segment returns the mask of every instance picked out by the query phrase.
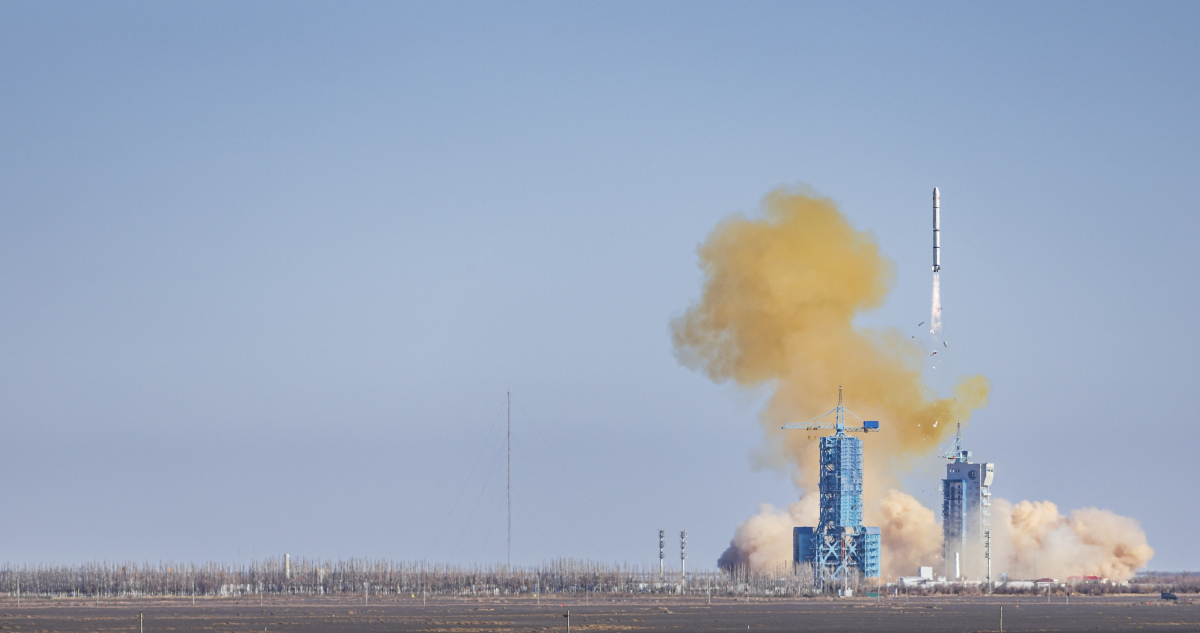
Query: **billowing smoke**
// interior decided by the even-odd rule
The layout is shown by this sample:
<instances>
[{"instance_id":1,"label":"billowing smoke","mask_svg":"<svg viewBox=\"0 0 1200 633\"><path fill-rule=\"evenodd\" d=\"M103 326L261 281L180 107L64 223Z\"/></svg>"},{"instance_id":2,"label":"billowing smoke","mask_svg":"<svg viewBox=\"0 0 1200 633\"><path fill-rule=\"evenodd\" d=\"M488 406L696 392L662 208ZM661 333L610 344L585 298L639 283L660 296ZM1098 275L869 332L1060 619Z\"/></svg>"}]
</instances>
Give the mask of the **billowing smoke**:
<instances>
[{"instance_id":1,"label":"billowing smoke","mask_svg":"<svg viewBox=\"0 0 1200 633\"><path fill-rule=\"evenodd\" d=\"M764 569L792 560L792 532L794 526L815 525L819 517L818 495L808 494L789 506L786 511L780 510L769 504L760 505L759 512L737 528L730 546L717 561L721 568L748 567L758 570Z\"/></svg>"},{"instance_id":2,"label":"billowing smoke","mask_svg":"<svg viewBox=\"0 0 1200 633\"><path fill-rule=\"evenodd\" d=\"M1131 577L1154 556L1139 522L1104 509L1084 508L1063 516L1052 501L1015 503L1000 499L993 501L992 544L994 574L1006 573L1015 578L1068 577L1094 575L1122 582ZM868 513L867 523L881 527L884 575L914 575L920 565L934 566L941 573L941 527L933 512L910 495L894 489L888 491ZM793 526L816 524L818 514L817 495L808 493L784 512L764 503L757 514L738 527L729 547L717 562L723 568L746 566L755 569L766 569L791 559ZM964 574L981 579L984 573L982 561L964 562Z\"/></svg>"},{"instance_id":3,"label":"billowing smoke","mask_svg":"<svg viewBox=\"0 0 1200 633\"><path fill-rule=\"evenodd\" d=\"M939 398L923 377L924 351L896 329L877 330L854 325L858 314L880 307L894 280L893 264L882 255L873 234L855 229L830 200L806 191L776 191L765 197L760 217L734 216L722 221L697 250L705 279L701 299L671 324L676 355L683 364L706 373L714 382L731 382L743 388L767 388L771 395L759 419L765 438L755 457L758 466L788 469L798 487L815 493L817 457L814 437L802 431L782 431L782 424L809 419L833 408L839 384L846 387L846 406L865 419L880 419L882 430L865 441L865 522L882 527L885 573L914 574L916 564L940 565L941 531L935 515L910 496L896 490L897 474L908 471L915 459L930 454L988 400L989 384L982 375L960 376L951 397ZM720 562L725 566L743 564L762 569L790 560L792 526L816 524L816 496L810 494L784 512L767 506L740 527ZM1013 552L1022 552L1025 542L1013 537Z\"/></svg>"},{"instance_id":4,"label":"billowing smoke","mask_svg":"<svg viewBox=\"0 0 1200 633\"><path fill-rule=\"evenodd\" d=\"M919 566L933 564L941 559L942 545L941 526L933 511L925 507L911 495L892 489L887 492L880 501L877 509L867 513L868 525L878 525L881 529L882 546L886 553L883 562L883 573L895 576L904 575L914 575Z\"/></svg>"},{"instance_id":5,"label":"billowing smoke","mask_svg":"<svg viewBox=\"0 0 1200 633\"><path fill-rule=\"evenodd\" d=\"M878 500L884 491L879 482L894 483L891 476L917 456L927 454L954 433L955 423L968 421L972 411L986 404L989 385L981 375L960 378L953 397L938 398L923 379L924 351L897 330L873 330L853 324L859 313L881 306L893 282L893 264L881 254L873 234L853 228L831 200L806 193L776 191L764 200L764 218L733 217L721 222L698 251L706 278L701 299L672 324L677 357L686 365L703 371L716 382L730 381L747 388L766 386L774 390L760 421L766 436L759 458L760 465L792 468L797 484L815 480L814 439L803 432L780 430L786 422L802 421L831 409L836 402L839 384L846 387L846 406L861 417L883 421L881 433L869 437L866 466L869 498Z\"/></svg>"},{"instance_id":6,"label":"billowing smoke","mask_svg":"<svg viewBox=\"0 0 1200 633\"><path fill-rule=\"evenodd\" d=\"M1096 508L1086 508L1072 511L1069 516L1062 516L1054 503L1023 501L1015 505L1005 500L998 500L993 503L993 560L998 569L1007 571L1012 577L1029 578L1051 577L1062 578L1073 575L1095 575L1117 580L1129 579L1151 559L1154 554L1139 523L1134 519Z\"/></svg>"},{"instance_id":7,"label":"billowing smoke","mask_svg":"<svg viewBox=\"0 0 1200 633\"><path fill-rule=\"evenodd\" d=\"M934 513L908 494L893 489L886 492L869 515L881 529L882 542L885 552L883 573L894 575L913 575L917 566L930 564L941 557L941 528L936 519ZM766 569L792 559L792 531L795 526L812 526L817 524L819 514L818 495L810 492L784 510L780 510L769 504L760 505L759 512L737 528L729 546L717 562L720 567L727 569L743 566L758 570Z\"/></svg>"}]
</instances>

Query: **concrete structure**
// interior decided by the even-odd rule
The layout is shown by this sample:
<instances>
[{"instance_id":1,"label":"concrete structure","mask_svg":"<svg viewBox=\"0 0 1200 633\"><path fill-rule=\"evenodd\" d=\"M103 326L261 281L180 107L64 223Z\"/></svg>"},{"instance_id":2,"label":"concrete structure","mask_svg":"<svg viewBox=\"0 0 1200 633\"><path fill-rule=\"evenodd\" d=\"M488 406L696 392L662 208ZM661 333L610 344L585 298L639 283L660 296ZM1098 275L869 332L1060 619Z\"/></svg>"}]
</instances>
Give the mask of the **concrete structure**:
<instances>
[{"instance_id":1,"label":"concrete structure","mask_svg":"<svg viewBox=\"0 0 1200 633\"><path fill-rule=\"evenodd\" d=\"M943 501L942 506L944 543L943 548L943 558L946 575L953 580L959 580L964 576L981 577L987 573L988 553L985 546L985 534L990 528L990 487L993 479L994 465L989 463L971 463L971 452L962 448L961 434L957 434L954 448L942 456L951 461L947 465L946 478L942 480Z\"/></svg>"},{"instance_id":2,"label":"concrete structure","mask_svg":"<svg viewBox=\"0 0 1200 633\"><path fill-rule=\"evenodd\" d=\"M793 562L812 564L816 589L823 590L827 582L841 581L844 589L852 569L867 577L878 577L880 573L880 528L862 526L862 440L846 436L847 432L872 432L880 429L877 421L862 421L862 427L846 428L844 415L850 412L843 407L840 387L838 407L805 423L785 425L784 429L821 430L834 430L836 435L820 438L820 477L819 481L820 503L819 525L815 527L795 527L793 535ZM836 415L834 424L820 422L831 415Z\"/></svg>"}]
</instances>

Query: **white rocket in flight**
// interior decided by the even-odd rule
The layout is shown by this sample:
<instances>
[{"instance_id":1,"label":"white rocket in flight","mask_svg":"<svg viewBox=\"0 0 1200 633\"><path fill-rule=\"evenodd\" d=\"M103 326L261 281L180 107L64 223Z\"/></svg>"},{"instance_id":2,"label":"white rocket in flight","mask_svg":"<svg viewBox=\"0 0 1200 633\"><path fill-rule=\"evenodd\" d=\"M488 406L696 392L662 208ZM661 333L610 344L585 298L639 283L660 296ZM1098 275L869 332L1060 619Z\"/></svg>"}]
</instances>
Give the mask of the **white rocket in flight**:
<instances>
[{"instance_id":1,"label":"white rocket in flight","mask_svg":"<svg viewBox=\"0 0 1200 633\"><path fill-rule=\"evenodd\" d=\"M939 191L936 187L933 191L933 264L932 269L935 273L940 271L940 238L939 234L940 220L940 196Z\"/></svg>"}]
</instances>

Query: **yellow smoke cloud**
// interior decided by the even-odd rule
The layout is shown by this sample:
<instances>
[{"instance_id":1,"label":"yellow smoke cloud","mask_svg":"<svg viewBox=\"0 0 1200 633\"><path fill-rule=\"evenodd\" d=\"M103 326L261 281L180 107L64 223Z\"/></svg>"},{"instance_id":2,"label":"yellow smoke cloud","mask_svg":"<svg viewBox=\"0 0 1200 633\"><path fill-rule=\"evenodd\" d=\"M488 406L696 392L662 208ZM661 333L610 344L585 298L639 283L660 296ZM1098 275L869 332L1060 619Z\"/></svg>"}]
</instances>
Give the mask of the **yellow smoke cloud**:
<instances>
[{"instance_id":1,"label":"yellow smoke cloud","mask_svg":"<svg viewBox=\"0 0 1200 633\"><path fill-rule=\"evenodd\" d=\"M912 458L929 452L954 432L955 422L967 422L973 410L986 405L989 385L981 375L960 378L953 397L937 398L923 380L924 352L896 330L877 331L853 324L860 312L881 306L894 280L893 264L881 254L873 234L853 228L831 200L808 193L780 190L765 197L762 218L734 217L721 222L698 251L706 278L700 300L673 322L673 339L678 359L718 382L732 381L745 388L771 384L775 389L760 420L765 434L763 465L791 466L799 486L815 477L813 439L801 431L784 431L779 428L787 422L807 420L834 407L839 384L846 387L846 407L864 418L881 420L881 433L869 437L865 450L868 501L878 500L894 472L907 466Z\"/></svg>"},{"instance_id":2,"label":"yellow smoke cloud","mask_svg":"<svg viewBox=\"0 0 1200 633\"><path fill-rule=\"evenodd\" d=\"M838 385L846 386L846 407L864 418L881 420L881 433L867 436L864 449L864 518L867 525L881 526L884 573L912 575L918 565L940 565L941 531L936 515L911 496L892 488L917 457L928 456L987 402L990 385L982 375L960 376L952 397L940 398L923 379L925 351L894 329L875 330L854 325L857 315L880 306L894 281L894 265L882 254L872 233L855 229L830 200L808 191L777 190L763 200L761 217L734 216L721 222L697 250L706 277L700 299L672 324L674 347L679 361L719 382L731 382L743 388L767 387L772 393L759 421L765 437L758 459L761 465L791 469L796 485L810 492L784 512L767 505L739 528L720 562L723 567L746 565L763 570L791 559L791 527L817 523L815 439L804 431L781 431L781 425L814 417L834 407ZM1063 518L1051 503L1013 505L998 501L993 540L1013 574L1032 575L1029 560L1040 560L1046 572L1094 573L1116 579L1127 578L1153 555L1137 522L1102 510L1081 510ZM1062 557L1047 554L1061 547Z\"/></svg>"}]
</instances>

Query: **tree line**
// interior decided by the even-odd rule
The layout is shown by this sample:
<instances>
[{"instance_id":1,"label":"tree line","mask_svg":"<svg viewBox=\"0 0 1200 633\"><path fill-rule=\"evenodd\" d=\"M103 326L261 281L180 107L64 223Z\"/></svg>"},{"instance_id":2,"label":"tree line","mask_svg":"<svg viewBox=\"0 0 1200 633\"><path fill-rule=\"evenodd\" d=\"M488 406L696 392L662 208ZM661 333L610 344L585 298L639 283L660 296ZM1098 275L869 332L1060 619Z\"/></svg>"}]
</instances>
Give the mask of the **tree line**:
<instances>
[{"instance_id":1,"label":"tree line","mask_svg":"<svg viewBox=\"0 0 1200 633\"><path fill-rule=\"evenodd\" d=\"M315 595L363 594L369 595L450 596L560 594L681 594L723 596L799 596L814 594L811 568L787 564L762 572L745 568L688 571L685 578L677 570L660 573L658 568L562 558L529 567L510 567L502 564L457 565L350 558L346 560L270 558L246 563L96 562L75 565L33 564L0 566L0 594L49 597L132 597L145 596L186 597L302 594Z\"/></svg>"}]
</instances>

